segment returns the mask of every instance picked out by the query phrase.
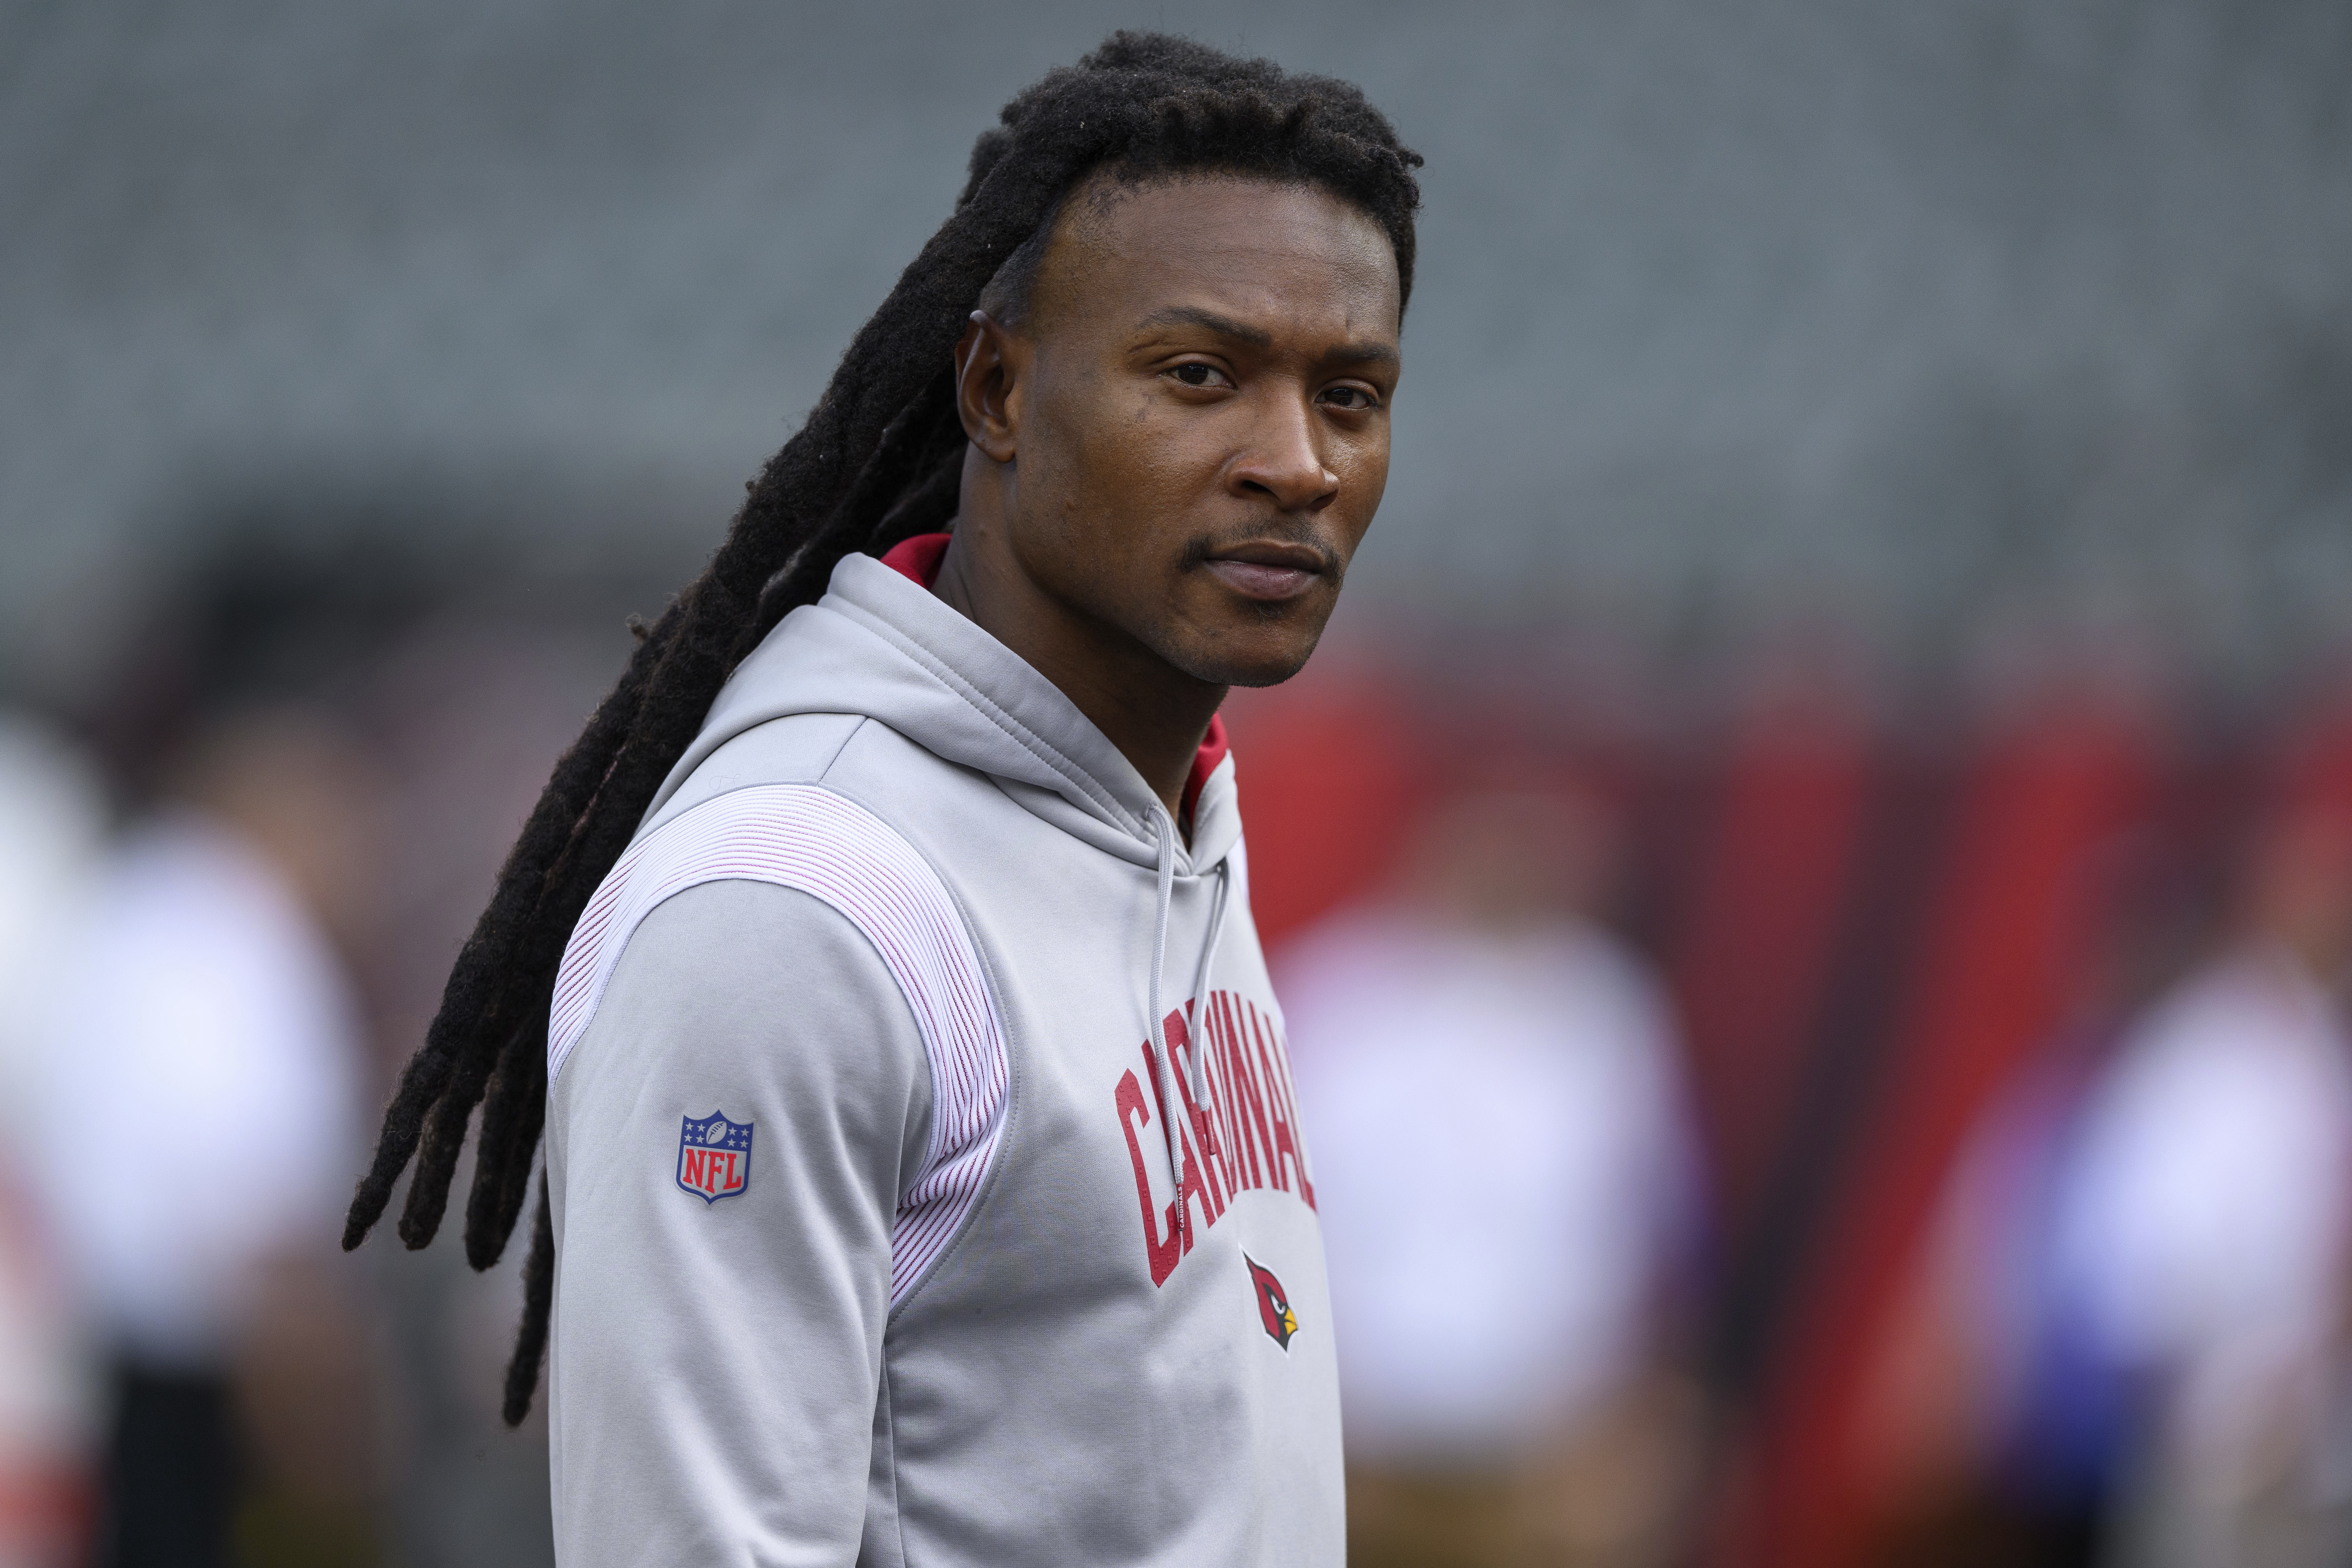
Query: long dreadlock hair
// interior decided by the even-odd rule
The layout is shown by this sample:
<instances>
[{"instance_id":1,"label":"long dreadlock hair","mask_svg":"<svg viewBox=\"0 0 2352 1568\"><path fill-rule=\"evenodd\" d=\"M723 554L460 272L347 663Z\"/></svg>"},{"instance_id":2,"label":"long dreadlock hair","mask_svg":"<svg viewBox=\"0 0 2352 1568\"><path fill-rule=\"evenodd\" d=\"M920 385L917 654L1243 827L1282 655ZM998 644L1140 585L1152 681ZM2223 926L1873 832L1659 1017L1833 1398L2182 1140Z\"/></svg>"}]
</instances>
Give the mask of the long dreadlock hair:
<instances>
[{"instance_id":1,"label":"long dreadlock hair","mask_svg":"<svg viewBox=\"0 0 2352 1568\"><path fill-rule=\"evenodd\" d=\"M1065 196L1095 174L1131 184L1191 174L1233 174L1317 187L1353 205L1381 226L1394 248L1402 301L1412 284L1418 157L1352 84L1235 58L1171 36L1119 32L1075 67L1056 68L1015 98L977 142L956 207L855 339L805 424L765 466L709 566L641 637L625 672L561 761L502 868L489 903L457 959L438 1012L390 1100L373 1164L358 1183L342 1241L355 1248L381 1216L412 1157L417 1164L397 1230L411 1249L428 1245L440 1227L469 1121L478 1104L482 1116L464 1234L468 1262L480 1270L499 1260L520 1216L545 1119L547 1033L554 981L570 932L733 668L793 608L816 600L838 562L951 523L967 440L957 413L952 353L976 305L1016 312ZM525 1273L526 1306L505 1388L505 1419L520 1424L536 1389L548 1331L555 1255L544 1173Z\"/></svg>"}]
</instances>

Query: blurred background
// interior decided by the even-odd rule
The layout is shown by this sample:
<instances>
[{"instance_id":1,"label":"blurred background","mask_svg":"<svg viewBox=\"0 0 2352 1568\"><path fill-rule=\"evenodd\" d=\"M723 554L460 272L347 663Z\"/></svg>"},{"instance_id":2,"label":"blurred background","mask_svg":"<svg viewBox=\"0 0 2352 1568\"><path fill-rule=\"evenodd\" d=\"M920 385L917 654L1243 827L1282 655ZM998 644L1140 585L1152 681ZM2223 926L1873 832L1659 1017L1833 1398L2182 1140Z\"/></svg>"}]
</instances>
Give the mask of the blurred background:
<instances>
[{"instance_id":1,"label":"blurred background","mask_svg":"<svg viewBox=\"0 0 2352 1568\"><path fill-rule=\"evenodd\" d=\"M1015 89L1119 25L1161 26L1360 81L1429 162L1389 499L1316 665L1231 707L1261 925L1283 990L1340 1306L1356 1562L1405 1564L2326 1563L2352 1552L2352 10L2323 0L1389 5L346 4L0 3L0 1563L440 1564L548 1562L544 1433L495 1421L520 1253L476 1277L455 1248L333 1250L339 1212L386 1090L544 773L626 656L625 616L661 608L954 195L971 139Z\"/></svg>"}]
</instances>

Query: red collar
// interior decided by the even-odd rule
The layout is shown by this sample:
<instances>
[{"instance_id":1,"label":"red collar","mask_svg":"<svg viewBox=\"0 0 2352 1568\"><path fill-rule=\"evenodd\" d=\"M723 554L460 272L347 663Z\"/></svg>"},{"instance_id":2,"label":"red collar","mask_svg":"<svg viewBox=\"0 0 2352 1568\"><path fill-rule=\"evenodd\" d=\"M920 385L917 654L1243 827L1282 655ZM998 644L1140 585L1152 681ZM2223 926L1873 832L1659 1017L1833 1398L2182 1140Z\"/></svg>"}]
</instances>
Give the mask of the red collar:
<instances>
[{"instance_id":1,"label":"red collar","mask_svg":"<svg viewBox=\"0 0 2352 1568\"><path fill-rule=\"evenodd\" d=\"M950 534L941 532L912 536L891 548L880 558L881 563L928 590L935 580L948 549ZM1203 742L1194 758L1181 802L1182 818L1189 826L1200 794L1209 777L1229 753L1229 742L1221 717L1213 716Z\"/></svg>"}]
</instances>

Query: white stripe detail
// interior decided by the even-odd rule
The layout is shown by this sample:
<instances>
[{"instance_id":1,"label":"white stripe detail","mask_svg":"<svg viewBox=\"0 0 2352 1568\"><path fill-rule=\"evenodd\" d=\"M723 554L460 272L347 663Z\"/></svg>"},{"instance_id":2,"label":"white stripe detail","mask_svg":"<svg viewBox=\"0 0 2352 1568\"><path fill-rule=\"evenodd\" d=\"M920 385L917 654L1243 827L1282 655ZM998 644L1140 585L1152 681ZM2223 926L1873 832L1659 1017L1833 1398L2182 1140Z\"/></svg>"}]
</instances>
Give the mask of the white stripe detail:
<instances>
[{"instance_id":1,"label":"white stripe detail","mask_svg":"<svg viewBox=\"0 0 2352 1568\"><path fill-rule=\"evenodd\" d=\"M832 791L806 784L773 784L733 790L681 814L629 849L601 885L571 937L555 987L550 1030L549 1080L551 1086L588 1025L634 929L663 900L703 882L735 879L761 881L808 892L844 915L873 943L905 996L923 1038L932 1073L933 1117L925 1161L898 1211L893 1229L891 1302L895 1307L942 1250L978 1195L1001 1133L1009 1073L1003 1027L969 931L940 876L904 837L870 812Z\"/></svg>"}]
</instances>

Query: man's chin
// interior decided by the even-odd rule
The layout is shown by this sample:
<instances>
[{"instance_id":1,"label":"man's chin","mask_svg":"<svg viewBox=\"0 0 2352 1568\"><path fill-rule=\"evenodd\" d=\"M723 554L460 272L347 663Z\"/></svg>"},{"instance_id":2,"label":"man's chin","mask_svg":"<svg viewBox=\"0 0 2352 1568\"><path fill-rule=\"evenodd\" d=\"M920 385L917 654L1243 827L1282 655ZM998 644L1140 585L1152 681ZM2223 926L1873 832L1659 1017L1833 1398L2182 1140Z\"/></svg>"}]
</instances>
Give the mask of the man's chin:
<instances>
[{"instance_id":1,"label":"man's chin","mask_svg":"<svg viewBox=\"0 0 2352 1568\"><path fill-rule=\"evenodd\" d=\"M1280 668L1257 671L1245 675L1238 675L1224 681L1227 686L1237 688L1264 688L1281 684L1302 671L1307 661L1302 658Z\"/></svg>"},{"instance_id":2,"label":"man's chin","mask_svg":"<svg viewBox=\"0 0 2352 1568\"><path fill-rule=\"evenodd\" d=\"M1278 647L1223 648L1202 651L1198 657L1171 659L1183 672L1204 683L1232 687L1258 688L1273 686L1286 681L1305 668L1319 637L1319 626L1313 636Z\"/></svg>"}]
</instances>

